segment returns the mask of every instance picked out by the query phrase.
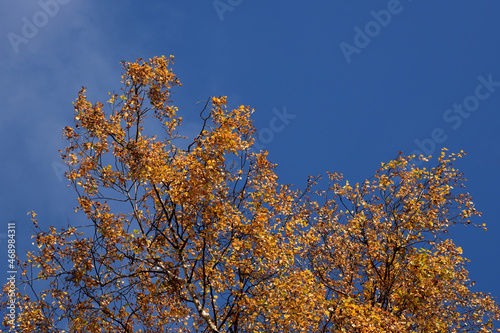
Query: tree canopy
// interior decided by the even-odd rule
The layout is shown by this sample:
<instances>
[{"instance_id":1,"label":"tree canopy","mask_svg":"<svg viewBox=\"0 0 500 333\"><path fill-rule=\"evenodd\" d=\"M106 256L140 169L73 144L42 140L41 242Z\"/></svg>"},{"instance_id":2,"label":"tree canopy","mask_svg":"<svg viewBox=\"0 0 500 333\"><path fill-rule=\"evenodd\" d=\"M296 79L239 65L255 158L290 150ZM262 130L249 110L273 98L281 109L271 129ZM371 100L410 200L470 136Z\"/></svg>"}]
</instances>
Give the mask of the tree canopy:
<instances>
[{"instance_id":1,"label":"tree canopy","mask_svg":"<svg viewBox=\"0 0 500 333\"><path fill-rule=\"evenodd\" d=\"M171 102L171 88L182 85L170 69L173 56L123 63L122 90L120 94L111 93L107 105L89 102L83 87L74 103L75 124L63 130L69 144L61 154L69 169L66 175L78 196L78 209L86 215L89 226L40 229L32 212L37 249L23 263L23 275L17 290L18 310L15 326L19 332L237 332L491 332L500 312L491 295L473 291L461 250L446 234L452 225L473 223L470 219L480 214L463 188L465 177L454 168L454 160L465 153L450 154L443 150L436 160L400 154L393 161L383 164L374 176L359 184L351 184L338 173L328 173L325 178L310 177L303 191L278 182L275 165L268 160L266 152L252 150L255 134L249 105L228 110L226 97L210 97L200 115L203 121L198 135L185 145L177 128L183 124L178 110ZM148 127L154 121L161 125L163 131L152 136ZM419 158L426 162L418 168L413 161ZM7 305L4 288L3 309Z\"/></svg>"}]
</instances>

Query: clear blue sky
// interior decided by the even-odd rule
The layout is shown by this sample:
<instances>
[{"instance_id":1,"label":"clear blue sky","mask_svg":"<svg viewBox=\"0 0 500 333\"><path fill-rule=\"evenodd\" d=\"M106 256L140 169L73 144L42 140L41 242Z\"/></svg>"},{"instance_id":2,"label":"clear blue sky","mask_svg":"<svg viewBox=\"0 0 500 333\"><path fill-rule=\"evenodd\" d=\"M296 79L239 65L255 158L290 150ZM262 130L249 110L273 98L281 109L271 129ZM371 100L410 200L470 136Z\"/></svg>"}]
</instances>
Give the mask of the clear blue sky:
<instances>
[{"instance_id":1,"label":"clear blue sky","mask_svg":"<svg viewBox=\"0 0 500 333\"><path fill-rule=\"evenodd\" d=\"M87 87L90 101L105 100L108 91L118 90L121 70L120 61L171 54L176 56L174 70L184 85L174 91L174 101L185 121L186 134L194 134L199 128L198 116L201 106L194 103L214 95L227 95L231 106L243 104L255 107L254 119L271 160L277 163L281 182L303 186L308 175L324 174L327 170L341 172L353 183L371 176L381 164L395 157L400 150L409 155L417 148L434 154L444 146L455 152L462 149L469 154L456 165L469 179L467 186L483 216L477 223L487 223L488 233L471 227L456 228L451 235L471 262L467 267L478 289L499 296L500 219L498 213L500 198L500 132L498 128L500 117L500 2L492 0L477 2L461 0L442 2L418 0L279 2L229 0L211 1L113 1L42 0L38 1L4 1L0 13L0 99L0 148L3 158L0 164L2 225L15 219L20 252L32 247L28 211L36 210L41 226L62 225L80 218L74 215L75 195L63 179L58 150L66 146L61 137L62 127L72 124L73 110L71 103L82 85ZM0 231L1 247L6 247L5 226ZM7 259L2 255L2 268ZM284 120L275 120L279 113Z\"/></svg>"}]
</instances>

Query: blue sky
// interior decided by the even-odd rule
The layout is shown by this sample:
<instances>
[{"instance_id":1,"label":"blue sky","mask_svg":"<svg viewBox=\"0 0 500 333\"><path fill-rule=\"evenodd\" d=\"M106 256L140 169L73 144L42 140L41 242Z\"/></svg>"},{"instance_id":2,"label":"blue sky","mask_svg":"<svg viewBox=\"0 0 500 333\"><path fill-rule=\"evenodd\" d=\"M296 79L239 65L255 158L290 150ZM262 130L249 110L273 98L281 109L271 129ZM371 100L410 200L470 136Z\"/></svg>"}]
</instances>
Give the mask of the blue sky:
<instances>
[{"instance_id":1,"label":"blue sky","mask_svg":"<svg viewBox=\"0 0 500 333\"><path fill-rule=\"evenodd\" d=\"M106 100L107 92L120 89L120 61L172 54L177 58L173 69L184 85L174 91L174 102L184 120L185 134L192 135L199 130L200 101L212 96L227 95L231 107L242 104L255 107L255 125L262 135L260 142L270 153L270 159L277 164L280 181L303 187L308 175L323 174L327 171L342 172L351 183L370 177L383 163L395 158L399 150L408 155L418 149L435 155L444 146L453 152L464 150L469 154L456 164L468 179L467 187L483 216L477 223L487 223L488 232L470 227L453 228L452 237L471 261L468 267L477 289L499 296L500 219L498 215L500 179L500 130L500 42L498 38L500 2L492 0L477 2L461 0L442 2L418 0L279 2L228 0L196 2L164 1L114 1L42 0L38 1L4 1L0 17L0 99L0 147L3 157L0 167L2 226L0 241L4 248L7 221L16 220L18 251L31 248L28 211L36 210L41 226L62 225L81 218L73 213L76 195L63 179L58 149L66 147L61 135L63 127L72 123L74 101L81 86L87 86L90 101Z\"/></svg>"}]
</instances>

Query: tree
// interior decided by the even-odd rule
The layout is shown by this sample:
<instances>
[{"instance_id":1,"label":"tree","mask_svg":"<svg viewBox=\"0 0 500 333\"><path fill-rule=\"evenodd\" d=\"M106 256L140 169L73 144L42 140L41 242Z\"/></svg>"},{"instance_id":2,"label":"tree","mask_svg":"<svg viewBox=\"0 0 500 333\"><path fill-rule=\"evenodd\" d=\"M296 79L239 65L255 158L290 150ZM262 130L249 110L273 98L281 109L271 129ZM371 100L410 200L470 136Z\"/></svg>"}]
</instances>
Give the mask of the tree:
<instances>
[{"instance_id":1,"label":"tree","mask_svg":"<svg viewBox=\"0 0 500 333\"><path fill-rule=\"evenodd\" d=\"M70 170L65 174L78 194L78 207L90 222L90 226L41 230L32 212L37 250L27 255L21 283L18 287L19 309L16 325L19 332L60 332L65 326L72 332L417 332L493 331L493 322L500 319L500 311L491 296L472 291L461 249L445 236L452 224L471 224L471 217L478 215L469 195L462 190L464 178L452 165L458 155L442 152L433 168L418 168L411 161L417 157L400 155L363 183L352 186L337 173L329 173L326 189L319 188L320 177L311 177L303 191L278 183L274 164L268 161L266 152L251 152L254 130L250 117L252 110L246 105L228 111L226 97L215 97L208 100L200 115L204 122L200 132L183 150L174 145L183 139L176 130L182 120L170 100L172 87L181 85L169 67L172 58L156 57L147 61L123 62L122 94L110 94L108 115L102 103L89 103L83 87L75 103L75 125L63 131L70 145L61 153ZM157 120L165 130L161 137L146 134L147 125ZM40 279L50 284L40 290Z\"/></svg>"}]
</instances>

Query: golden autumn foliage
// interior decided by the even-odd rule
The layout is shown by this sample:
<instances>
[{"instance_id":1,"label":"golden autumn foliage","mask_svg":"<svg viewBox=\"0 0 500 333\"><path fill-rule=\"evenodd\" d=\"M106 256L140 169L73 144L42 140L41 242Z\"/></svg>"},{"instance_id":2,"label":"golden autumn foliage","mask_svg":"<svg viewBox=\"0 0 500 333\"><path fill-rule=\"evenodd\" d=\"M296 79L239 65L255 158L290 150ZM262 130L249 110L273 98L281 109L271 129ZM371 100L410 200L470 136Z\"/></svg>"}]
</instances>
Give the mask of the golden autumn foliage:
<instances>
[{"instance_id":1,"label":"golden autumn foliage","mask_svg":"<svg viewBox=\"0 0 500 333\"><path fill-rule=\"evenodd\" d=\"M243 332L491 332L500 313L491 296L472 291L462 252L447 236L447 230L454 224L469 224L476 211L469 195L462 190L464 178L453 166L453 161L462 154L441 154L434 164L419 168L412 163L413 157L398 156L395 160L383 165L373 177L360 184L351 185L337 173L329 173L327 188L319 188L319 178L310 178L303 192L278 183L274 164L268 161L266 152L251 153L254 130L250 117L252 109L246 105L228 111L226 97L211 98L201 113L203 127L185 150L174 145L183 140L177 133L182 120L170 99L170 88L181 85L169 67L172 58L159 57L124 64L122 94L110 94L108 114L103 103L89 103L83 88L75 102L75 124L63 131L70 144L61 155L70 168L66 175L78 194L78 207L90 221L86 227L42 230L37 227L34 213L36 252L28 254L21 283L18 287L19 311L16 326L18 332ZM163 129L161 136L146 135L146 122L159 121Z\"/></svg>"}]
</instances>

